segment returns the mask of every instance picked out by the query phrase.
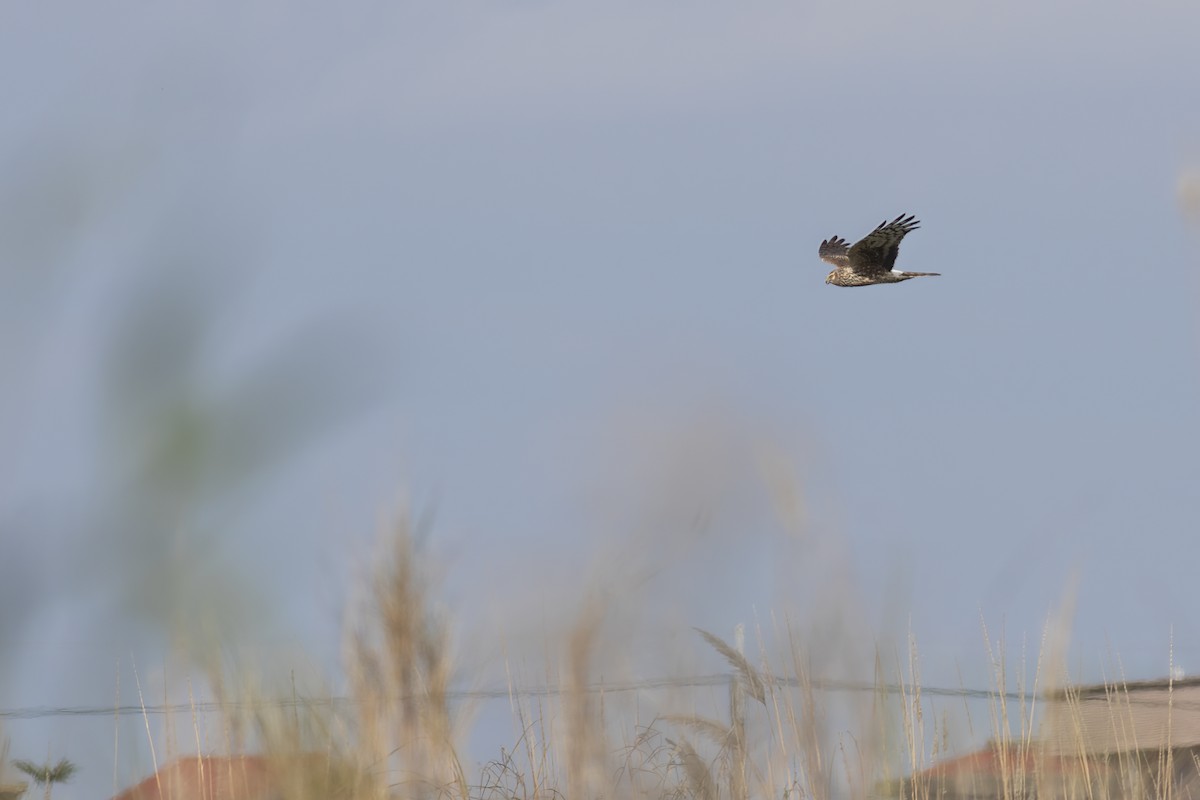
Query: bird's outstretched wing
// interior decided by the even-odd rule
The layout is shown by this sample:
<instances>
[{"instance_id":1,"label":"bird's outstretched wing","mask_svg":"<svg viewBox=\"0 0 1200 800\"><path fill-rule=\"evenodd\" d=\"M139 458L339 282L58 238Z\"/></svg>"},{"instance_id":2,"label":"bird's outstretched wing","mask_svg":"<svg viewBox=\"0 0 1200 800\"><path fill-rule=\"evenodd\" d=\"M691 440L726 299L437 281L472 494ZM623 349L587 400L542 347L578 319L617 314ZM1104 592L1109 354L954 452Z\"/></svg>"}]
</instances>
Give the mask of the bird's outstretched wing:
<instances>
[{"instance_id":1,"label":"bird's outstretched wing","mask_svg":"<svg viewBox=\"0 0 1200 800\"><path fill-rule=\"evenodd\" d=\"M848 253L850 249L848 242L837 235L827 240L823 240L819 248L818 254L821 259L829 263L839 267L847 266L849 263Z\"/></svg>"},{"instance_id":2,"label":"bird's outstretched wing","mask_svg":"<svg viewBox=\"0 0 1200 800\"><path fill-rule=\"evenodd\" d=\"M864 275L873 275L891 271L898 255L899 245L906 234L919 227L919 221L912 215L906 216L902 214L890 222L885 220L874 230L850 248L847 254L849 265L858 273Z\"/></svg>"}]
</instances>

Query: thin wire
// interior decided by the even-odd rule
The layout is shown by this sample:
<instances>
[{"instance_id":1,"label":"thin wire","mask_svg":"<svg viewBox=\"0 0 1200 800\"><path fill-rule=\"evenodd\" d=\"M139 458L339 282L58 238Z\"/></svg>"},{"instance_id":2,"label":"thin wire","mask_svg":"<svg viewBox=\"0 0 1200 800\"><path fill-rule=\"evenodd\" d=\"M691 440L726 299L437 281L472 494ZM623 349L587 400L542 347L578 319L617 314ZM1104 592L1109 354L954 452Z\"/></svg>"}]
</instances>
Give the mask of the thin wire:
<instances>
[{"instance_id":1,"label":"thin wire","mask_svg":"<svg viewBox=\"0 0 1200 800\"><path fill-rule=\"evenodd\" d=\"M80 706L34 706L0 710L0 719L21 720L60 716L83 717L105 715L158 715L178 713L207 713L260 709L267 707L286 709L305 707L333 707L349 705L352 701L344 697L314 698L293 698L265 701L217 701L152 705ZM626 682L590 684L583 690L590 694L613 694L673 688L701 688L727 685L736 676L726 673L685 677L667 677ZM562 695L570 690L558 685L520 688L501 688L451 691L446 693L447 699L452 701L501 699L511 697L545 697ZM811 680L802 684L817 690L832 692L899 694L916 694L913 686L830 680ZM975 699L1000 698L1019 700L1031 698L1033 694L1011 691L1000 693L992 689L947 688L922 686L919 690L921 695ZM803 682L794 678L767 678L765 682L780 687L799 687Z\"/></svg>"}]
</instances>

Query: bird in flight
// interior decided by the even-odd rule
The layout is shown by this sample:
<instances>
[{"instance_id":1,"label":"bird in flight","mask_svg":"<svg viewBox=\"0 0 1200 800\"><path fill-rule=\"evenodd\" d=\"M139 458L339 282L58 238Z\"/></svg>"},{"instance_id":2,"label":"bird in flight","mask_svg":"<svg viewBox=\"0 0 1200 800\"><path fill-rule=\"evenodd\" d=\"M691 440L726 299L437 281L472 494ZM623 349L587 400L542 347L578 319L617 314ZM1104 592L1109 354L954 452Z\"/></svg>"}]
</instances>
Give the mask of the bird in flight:
<instances>
[{"instance_id":1,"label":"bird in flight","mask_svg":"<svg viewBox=\"0 0 1200 800\"><path fill-rule=\"evenodd\" d=\"M916 277L941 275L936 273L898 271L893 269L899 250L899 244L906 234L918 228L920 222L911 215L902 215L889 222L885 220L870 233L851 247L846 240L836 236L822 242L819 248L819 257L836 268L827 275L826 284L847 287L900 282Z\"/></svg>"}]
</instances>

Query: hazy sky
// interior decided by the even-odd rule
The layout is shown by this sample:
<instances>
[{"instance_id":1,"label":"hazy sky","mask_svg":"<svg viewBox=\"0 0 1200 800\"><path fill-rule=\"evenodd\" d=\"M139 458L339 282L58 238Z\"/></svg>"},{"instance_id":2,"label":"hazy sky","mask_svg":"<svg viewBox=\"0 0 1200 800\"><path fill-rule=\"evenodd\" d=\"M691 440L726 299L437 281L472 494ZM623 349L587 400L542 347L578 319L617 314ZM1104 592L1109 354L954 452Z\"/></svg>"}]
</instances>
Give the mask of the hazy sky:
<instances>
[{"instance_id":1,"label":"hazy sky","mask_svg":"<svg viewBox=\"0 0 1200 800\"><path fill-rule=\"evenodd\" d=\"M1176 662L1200 670L1195 577L1200 388L1198 241L1176 198L1180 174L1200 160L1200 4L1186 3L551 3L320 5L11 5L0 14L0 62L6 109L0 120L0 364L6 384L0 406L0 708L113 703L117 665L137 656L161 674L166 642L159 608L215 594L245 607L256 643L297 649L326 671L336 668L342 607L381 523L404 502L435 511L430 540L447 565L446 600L465 628L513 631L574 607L584 577L630 559L660 564L673 607L647 603L642 624L690 636L690 624L721 631L761 614L849 600L872 633L916 634L929 683L987 682L980 618L1035 650L1047 615L1075 585L1070 667L1080 680L1100 680L1116 652L1129 678L1165 676L1172 629ZM202 563L190 589L155 578L180 551L138 503L139 424L184 386L219 407L276 352L294 359L278 413L321 399L280 434L305 441L244 479L214 467L185 525L211 531L174 563ZM944 277L857 291L826 286L816 246L833 233L852 239L904 211L923 223L904 243L900 265ZM9 721L14 756L76 756L86 771L60 798L100 797L112 787L111 722ZM769 506L772 480L802 496L803 524L790 532ZM192 331L175 342L144 335L156 322ZM120 783L147 769L133 742ZM699 520L701 533L685 542L663 532ZM816 600L812 576L838 591Z\"/></svg>"}]
</instances>

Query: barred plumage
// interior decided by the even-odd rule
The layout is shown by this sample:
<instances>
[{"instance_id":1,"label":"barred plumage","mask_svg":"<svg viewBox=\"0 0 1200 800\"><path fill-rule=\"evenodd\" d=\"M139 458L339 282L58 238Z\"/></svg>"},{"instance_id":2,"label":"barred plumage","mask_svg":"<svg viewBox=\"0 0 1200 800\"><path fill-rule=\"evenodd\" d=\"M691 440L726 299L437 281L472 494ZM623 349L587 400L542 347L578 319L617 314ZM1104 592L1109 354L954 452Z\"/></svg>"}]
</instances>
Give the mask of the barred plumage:
<instances>
[{"instance_id":1,"label":"barred plumage","mask_svg":"<svg viewBox=\"0 0 1200 800\"><path fill-rule=\"evenodd\" d=\"M919 227L919 221L912 215L906 216L902 214L890 222L886 220L853 246L837 235L821 242L818 253L821 259L835 266L826 279L826 283L841 286L859 286L900 282L916 277L941 275L936 273L897 271L893 269L898 254L900 242L906 234Z\"/></svg>"}]
</instances>

